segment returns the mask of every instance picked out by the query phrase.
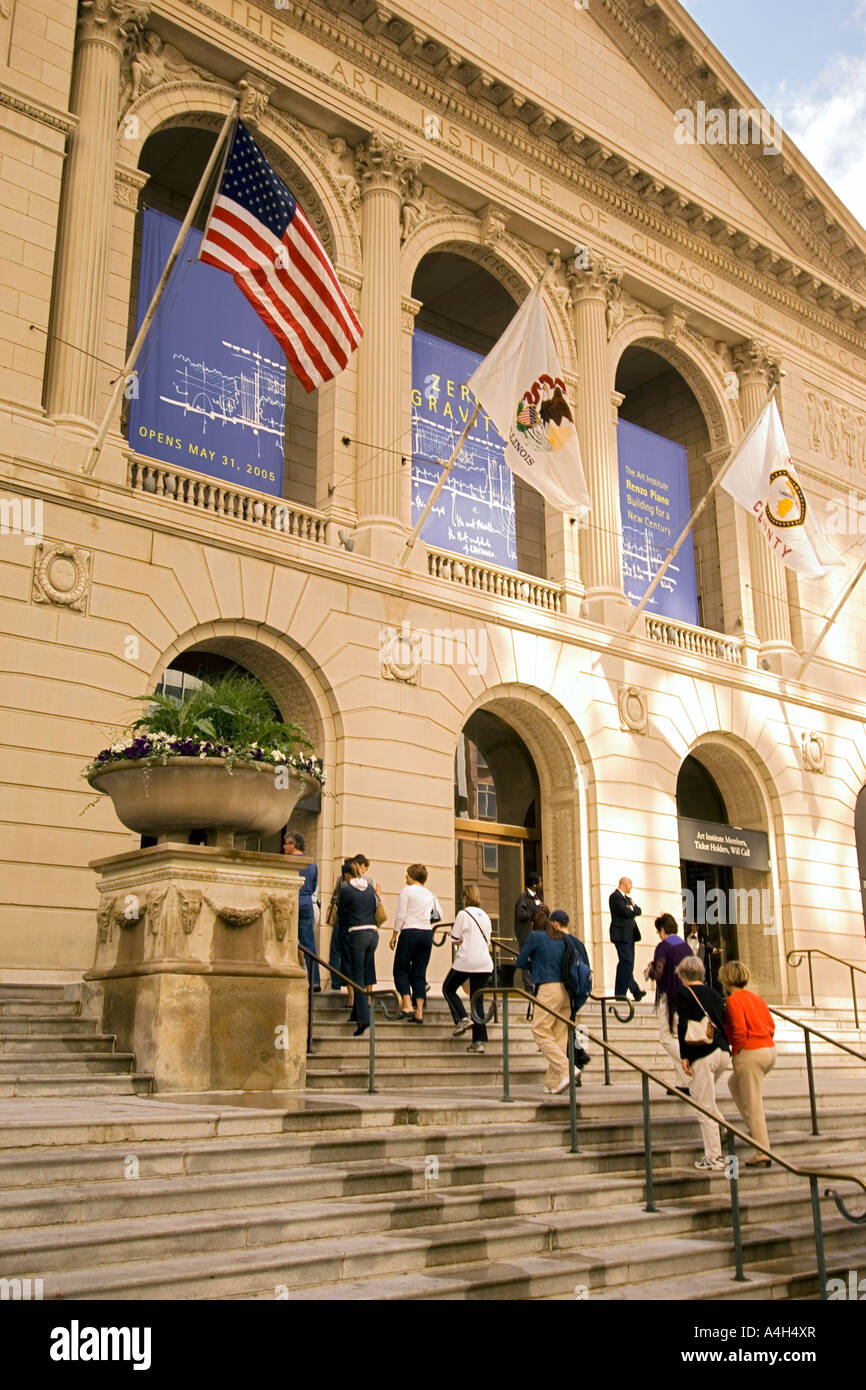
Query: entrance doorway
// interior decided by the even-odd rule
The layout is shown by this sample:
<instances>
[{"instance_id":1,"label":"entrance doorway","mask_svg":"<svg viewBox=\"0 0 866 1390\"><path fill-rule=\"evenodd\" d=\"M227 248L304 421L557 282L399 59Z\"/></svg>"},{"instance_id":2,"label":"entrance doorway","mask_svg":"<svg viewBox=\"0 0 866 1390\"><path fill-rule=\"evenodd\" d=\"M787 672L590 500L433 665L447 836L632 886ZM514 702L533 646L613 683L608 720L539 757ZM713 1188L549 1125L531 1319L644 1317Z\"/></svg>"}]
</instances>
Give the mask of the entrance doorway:
<instances>
[{"instance_id":1,"label":"entrance doorway","mask_svg":"<svg viewBox=\"0 0 866 1390\"><path fill-rule=\"evenodd\" d=\"M506 722L484 710L472 715L458 739L454 781L455 815L455 900L458 911L465 883L478 884L482 907L491 918L494 934L514 942L514 908L529 871L540 871L541 851L539 783L534 763L523 741Z\"/></svg>"},{"instance_id":2,"label":"entrance doorway","mask_svg":"<svg viewBox=\"0 0 866 1390\"><path fill-rule=\"evenodd\" d=\"M708 982L715 986L719 969L727 960L739 958L736 916L736 896L733 890L733 872L730 866L689 857L680 859L680 867L686 935L694 924L708 948L705 959ZM708 770L694 757L688 756L681 767L677 784L677 810L679 818L725 827L728 821L727 808L718 787Z\"/></svg>"}]
</instances>

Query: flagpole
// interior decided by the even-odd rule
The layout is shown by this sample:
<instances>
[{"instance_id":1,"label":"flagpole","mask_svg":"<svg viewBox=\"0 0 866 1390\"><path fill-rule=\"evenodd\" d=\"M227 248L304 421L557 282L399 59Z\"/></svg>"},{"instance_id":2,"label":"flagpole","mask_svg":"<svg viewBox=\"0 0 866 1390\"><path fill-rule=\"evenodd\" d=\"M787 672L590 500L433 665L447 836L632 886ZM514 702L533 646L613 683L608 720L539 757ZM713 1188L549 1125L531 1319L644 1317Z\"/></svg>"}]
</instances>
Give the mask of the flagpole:
<instances>
[{"instance_id":1,"label":"flagpole","mask_svg":"<svg viewBox=\"0 0 866 1390\"><path fill-rule=\"evenodd\" d=\"M220 158L229 133L240 109L240 98L236 97L229 110L176 238L167 262L153 294L148 308L122 370L115 382L111 397L89 455L81 467L81 472L89 476L93 473L107 435L112 418L124 387L137 359L161 297L190 227L196 215L216 164Z\"/></svg>"},{"instance_id":2,"label":"flagpole","mask_svg":"<svg viewBox=\"0 0 866 1390\"><path fill-rule=\"evenodd\" d=\"M398 568L404 567L420 533L448 478L471 430L481 410L480 404L477 403L448 460L443 466L443 469L411 534L407 541L402 555L398 563Z\"/></svg>"},{"instance_id":3,"label":"flagpole","mask_svg":"<svg viewBox=\"0 0 866 1390\"><path fill-rule=\"evenodd\" d=\"M769 391L766 400L736 446L732 446L728 457L705 494L692 513L688 522L678 537L674 545L667 553L667 557L647 589L640 603L635 609L631 620L626 629L626 635L631 634L640 616L674 559L681 545L726 475L734 461L761 419L767 407L778 391L779 384L777 381Z\"/></svg>"},{"instance_id":4,"label":"flagpole","mask_svg":"<svg viewBox=\"0 0 866 1390\"><path fill-rule=\"evenodd\" d=\"M797 680L802 680L804 674L840 612L866 571L866 558L864 558L851 579L831 609L819 635L809 650L804 659L797 676Z\"/></svg>"},{"instance_id":5,"label":"flagpole","mask_svg":"<svg viewBox=\"0 0 866 1390\"><path fill-rule=\"evenodd\" d=\"M456 463L458 457L473 426L481 410L480 403L476 403L475 408L456 444L448 461L443 466L443 470L411 534L406 542L403 553L398 562L398 569L404 567L426 521ZM554 264L554 260L559 254L556 250L551 255L534 289L542 287Z\"/></svg>"}]
</instances>

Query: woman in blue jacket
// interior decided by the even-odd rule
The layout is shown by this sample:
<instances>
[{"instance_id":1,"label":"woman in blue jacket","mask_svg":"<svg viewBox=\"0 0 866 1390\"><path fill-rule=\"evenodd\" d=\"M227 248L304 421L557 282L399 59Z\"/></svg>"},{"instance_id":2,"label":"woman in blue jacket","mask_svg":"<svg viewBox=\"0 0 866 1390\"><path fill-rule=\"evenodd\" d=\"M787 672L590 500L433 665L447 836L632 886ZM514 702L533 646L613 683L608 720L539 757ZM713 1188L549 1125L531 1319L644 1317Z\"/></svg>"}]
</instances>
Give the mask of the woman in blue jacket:
<instances>
[{"instance_id":1,"label":"woman in blue jacket","mask_svg":"<svg viewBox=\"0 0 866 1390\"><path fill-rule=\"evenodd\" d=\"M568 1022L571 1012L569 995L562 981L562 968L567 932L562 930L559 923L551 921L547 907L543 905L533 913L530 932L515 963L517 969L530 969L538 1003L545 1007L535 1007L532 1025L532 1033L538 1047L548 1062L545 1091L557 1095L569 1086L569 1064L567 1052ZM547 1009L553 1009L560 1017L554 1017Z\"/></svg>"}]
</instances>

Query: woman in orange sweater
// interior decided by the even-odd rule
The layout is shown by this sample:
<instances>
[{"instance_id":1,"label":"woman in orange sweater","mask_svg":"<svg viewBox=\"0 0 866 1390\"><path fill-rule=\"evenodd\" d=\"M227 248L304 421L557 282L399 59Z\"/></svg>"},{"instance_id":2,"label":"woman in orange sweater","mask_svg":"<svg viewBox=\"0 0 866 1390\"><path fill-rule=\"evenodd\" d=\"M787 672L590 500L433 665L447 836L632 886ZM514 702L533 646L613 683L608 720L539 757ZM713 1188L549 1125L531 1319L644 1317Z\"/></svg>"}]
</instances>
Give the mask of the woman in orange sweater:
<instances>
[{"instance_id":1,"label":"woman in orange sweater","mask_svg":"<svg viewBox=\"0 0 866 1390\"><path fill-rule=\"evenodd\" d=\"M718 980L726 996L725 1015L725 1031L732 1051L733 1071L729 1081L730 1092L754 1142L769 1148L769 1140L762 1099L763 1079L775 1064L774 1021L766 1004L760 996L747 988L750 977L747 967L741 961L731 960L719 970ZM770 1167L770 1161L763 1153L756 1152L744 1161L748 1167Z\"/></svg>"}]
</instances>

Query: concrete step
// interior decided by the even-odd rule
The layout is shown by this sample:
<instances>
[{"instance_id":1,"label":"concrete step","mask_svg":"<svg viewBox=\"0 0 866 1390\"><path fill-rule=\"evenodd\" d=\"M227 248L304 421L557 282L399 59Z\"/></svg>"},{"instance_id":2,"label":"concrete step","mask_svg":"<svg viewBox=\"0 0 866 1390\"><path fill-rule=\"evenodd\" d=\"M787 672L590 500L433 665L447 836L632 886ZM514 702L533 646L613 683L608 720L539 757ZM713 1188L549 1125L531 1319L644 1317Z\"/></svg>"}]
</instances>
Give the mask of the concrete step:
<instances>
[{"instance_id":1,"label":"concrete step","mask_svg":"<svg viewBox=\"0 0 866 1390\"><path fill-rule=\"evenodd\" d=\"M0 1015L0 1039L10 1039L14 1037L59 1035L64 1036L95 1036L100 1023L94 1019L78 1017L34 1015L14 1017Z\"/></svg>"},{"instance_id":2,"label":"concrete step","mask_svg":"<svg viewBox=\"0 0 866 1390\"><path fill-rule=\"evenodd\" d=\"M120 1075L132 1072L134 1068L134 1054L108 1051L80 1051L74 1054L44 1052L11 1056L0 1054L0 1085L6 1079L21 1077L37 1079L41 1077L48 1079L79 1075L83 1072L94 1075L105 1073Z\"/></svg>"},{"instance_id":3,"label":"concrete step","mask_svg":"<svg viewBox=\"0 0 866 1390\"><path fill-rule=\"evenodd\" d=\"M470 1223L444 1230L438 1225L296 1242L290 1238L264 1243L280 1231L280 1216L271 1211L262 1224L250 1223L238 1231L234 1248L219 1247L218 1223L192 1215L185 1219L182 1236L165 1221L161 1232L151 1223L151 1253L136 1266L124 1258L124 1233L115 1232L115 1262L88 1269L72 1258L78 1234L61 1227L53 1240L65 1243L72 1269L40 1267L42 1232L36 1233L32 1252L16 1251L17 1269L44 1270L44 1298L120 1300L278 1296L283 1289L292 1297L346 1298L383 1297L381 1280L390 1281L392 1298L448 1298L448 1279L466 1279L467 1268L483 1264L488 1268L553 1255L560 1276L594 1294L640 1281L659 1283L675 1270L680 1279L692 1275L698 1287L707 1271L733 1271L731 1231L711 1228L711 1210L704 1230L694 1231L694 1214L638 1213L627 1211L566 1213L550 1210L525 1219L505 1215L482 1226ZM770 1259L809 1259L814 1249L810 1221L786 1221L782 1232L762 1227L744 1228L746 1267ZM843 1261L859 1248L862 1232L831 1217L824 1224L829 1247ZM521 1298L551 1295L521 1278ZM56 1242L47 1254L55 1260L61 1252ZM423 1277L434 1280L419 1290Z\"/></svg>"},{"instance_id":4,"label":"concrete step","mask_svg":"<svg viewBox=\"0 0 866 1390\"><path fill-rule=\"evenodd\" d=\"M42 984L21 982L23 983L0 983L0 1001L7 1000L20 1000L36 1003L47 1000L62 1000L73 997L77 999L80 995L80 986L72 986L48 983Z\"/></svg>"},{"instance_id":5,"label":"concrete step","mask_svg":"<svg viewBox=\"0 0 866 1390\"><path fill-rule=\"evenodd\" d=\"M81 1012L81 1003L75 1000L68 1000L61 997L42 999L35 1001L17 996L0 998L0 1019L35 1017L45 1018L54 1017L78 1017Z\"/></svg>"},{"instance_id":6,"label":"concrete step","mask_svg":"<svg viewBox=\"0 0 866 1390\"><path fill-rule=\"evenodd\" d=\"M42 1076L19 1075L0 1075L0 1098L12 1097L83 1096L112 1095L150 1095L152 1079L149 1075L136 1073L126 1074L100 1074L80 1070L60 1075L54 1070Z\"/></svg>"},{"instance_id":7,"label":"concrete step","mask_svg":"<svg viewBox=\"0 0 866 1390\"><path fill-rule=\"evenodd\" d=\"M49 1033L0 1035L0 1059L26 1057L75 1055L113 1052L116 1041L115 1035L93 1033Z\"/></svg>"}]
</instances>

